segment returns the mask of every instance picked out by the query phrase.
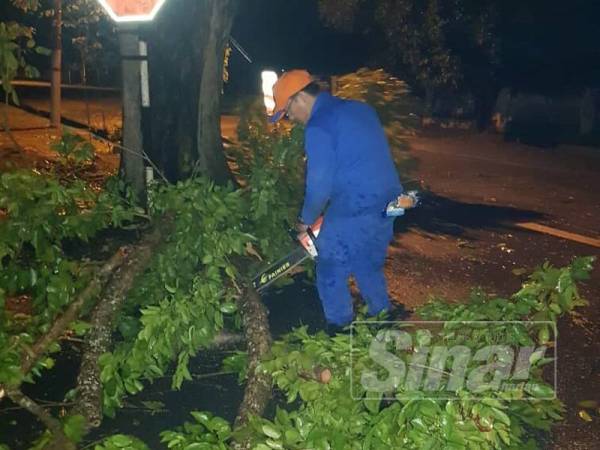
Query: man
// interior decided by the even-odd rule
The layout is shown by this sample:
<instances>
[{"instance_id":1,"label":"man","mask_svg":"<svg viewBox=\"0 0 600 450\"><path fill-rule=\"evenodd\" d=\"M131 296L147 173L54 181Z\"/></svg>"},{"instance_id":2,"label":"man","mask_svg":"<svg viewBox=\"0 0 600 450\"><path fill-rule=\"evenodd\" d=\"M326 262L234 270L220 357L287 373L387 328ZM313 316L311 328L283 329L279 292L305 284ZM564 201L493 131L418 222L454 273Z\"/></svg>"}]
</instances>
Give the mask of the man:
<instances>
[{"instance_id":1,"label":"man","mask_svg":"<svg viewBox=\"0 0 600 450\"><path fill-rule=\"evenodd\" d=\"M384 131L374 109L361 102L344 100L321 91L308 72L301 70L293 70L283 74L272 88L276 105L271 121L275 122L285 116L291 120L305 125L305 147L307 166L305 196L300 218L299 230L304 230L324 212L324 220L316 243L318 254L316 267L318 292L328 324L339 327L349 324L353 318L352 302L348 285L348 276L353 275L368 306L368 314L375 315L390 308L383 268L387 247L393 236L393 218L385 217L383 212L387 203L403 192L390 152Z\"/></svg>"}]
</instances>

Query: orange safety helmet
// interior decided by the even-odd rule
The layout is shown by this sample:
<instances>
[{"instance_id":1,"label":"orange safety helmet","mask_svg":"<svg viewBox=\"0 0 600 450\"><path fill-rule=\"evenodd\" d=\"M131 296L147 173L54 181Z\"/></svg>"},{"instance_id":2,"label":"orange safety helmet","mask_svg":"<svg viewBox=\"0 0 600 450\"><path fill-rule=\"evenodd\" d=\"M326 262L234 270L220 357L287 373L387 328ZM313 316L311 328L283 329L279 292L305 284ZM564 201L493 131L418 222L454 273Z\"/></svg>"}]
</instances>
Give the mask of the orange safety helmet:
<instances>
[{"instance_id":1,"label":"orange safety helmet","mask_svg":"<svg viewBox=\"0 0 600 450\"><path fill-rule=\"evenodd\" d=\"M275 102L274 114L270 119L271 122L276 122L282 118L289 98L301 91L304 88L314 81L311 75L305 70L291 70L282 74L278 80L273 86L273 95Z\"/></svg>"}]
</instances>

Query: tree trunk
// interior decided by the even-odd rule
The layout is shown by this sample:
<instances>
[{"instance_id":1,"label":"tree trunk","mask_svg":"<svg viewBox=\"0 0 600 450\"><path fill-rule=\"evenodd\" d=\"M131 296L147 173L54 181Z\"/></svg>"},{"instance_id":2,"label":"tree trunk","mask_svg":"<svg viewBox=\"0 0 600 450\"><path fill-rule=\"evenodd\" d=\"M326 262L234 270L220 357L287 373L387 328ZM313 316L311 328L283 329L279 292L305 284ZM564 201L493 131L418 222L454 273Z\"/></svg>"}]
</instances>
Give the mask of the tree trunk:
<instances>
[{"instance_id":1,"label":"tree trunk","mask_svg":"<svg viewBox=\"0 0 600 450\"><path fill-rule=\"evenodd\" d=\"M51 103L50 114L51 126L60 130L61 124L61 81L62 59L62 0L53 0L54 14L54 19L53 23L54 35L54 42L52 56L51 92Z\"/></svg>"},{"instance_id":2,"label":"tree trunk","mask_svg":"<svg viewBox=\"0 0 600 450\"><path fill-rule=\"evenodd\" d=\"M198 158L196 162L195 171L209 176L219 183L224 183L231 178L223 151L220 122L221 112L221 100L223 84L223 68L225 53L233 21L233 14L228 14L233 8L234 0L209 0L210 10L210 17L207 40L203 53L203 63L198 106L197 145Z\"/></svg>"},{"instance_id":3,"label":"tree trunk","mask_svg":"<svg viewBox=\"0 0 600 450\"><path fill-rule=\"evenodd\" d=\"M141 203L145 204L145 190L143 146L141 123L140 64L139 57L139 41L137 27L121 25L119 32L119 40L122 63L122 92L123 114L123 148L121 154L121 160L120 173L124 180L128 182Z\"/></svg>"},{"instance_id":4,"label":"tree trunk","mask_svg":"<svg viewBox=\"0 0 600 450\"><path fill-rule=\"evenodd\" d=\"M230 177L222 149L220 126L220 112L222 81L223 58L238 0L172 0L167 2L148 30L150 85L152 96L149 130L152 143L150 155L153 160L172 181L188 177L195 173L206 175L219 182L227 181Z\"/></svg>"}]
</instances>

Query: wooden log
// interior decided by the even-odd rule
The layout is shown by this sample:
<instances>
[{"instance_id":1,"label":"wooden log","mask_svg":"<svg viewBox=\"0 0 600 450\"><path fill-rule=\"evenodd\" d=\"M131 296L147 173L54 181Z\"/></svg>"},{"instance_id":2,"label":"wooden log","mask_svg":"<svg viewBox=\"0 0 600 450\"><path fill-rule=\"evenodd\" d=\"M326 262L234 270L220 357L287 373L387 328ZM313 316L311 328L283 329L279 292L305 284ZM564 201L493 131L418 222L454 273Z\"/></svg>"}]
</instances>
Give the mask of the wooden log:
<instances>
[{"instance_id":1,"label":"wooden log","mask_svg":"<svg viewBox=\"0 0 600 450\"><path fill-rule=\"evenodd\" d=\"M146 232L138 244L127 249L126 261L116 270L104 291L100 300L92 312L91 319L91 328L86 336L80 370L77 381L77 400L74 412L83 416L90 427L98 427L102 420L102 388L100 377L99 357L110 349L115 320L137 275L142 273L149 265L155 249L162 241L163 224L153 228L151 232Z\"/></svg>"},{"instance_id":2,"label":"wooden log","mask_svg":"<svg viewBox=\"0 0 600 450\"><path fill-rule=\"evenodd\" d=\"M259 363L270 351L272 340L268 322L268 311L262 302L258 293L253 287L247 286L238 301L238 305L241 315L247 345L248 359L248 376L243 399L239 407L235 423L235 428L240 428L247 424L250 416L262 416L272 394L271 388L272 382L269 374L257 370ZM251 444L243 439L235 443L234 448L239 449L249 449Z\"/></svg>"}]
</instances>

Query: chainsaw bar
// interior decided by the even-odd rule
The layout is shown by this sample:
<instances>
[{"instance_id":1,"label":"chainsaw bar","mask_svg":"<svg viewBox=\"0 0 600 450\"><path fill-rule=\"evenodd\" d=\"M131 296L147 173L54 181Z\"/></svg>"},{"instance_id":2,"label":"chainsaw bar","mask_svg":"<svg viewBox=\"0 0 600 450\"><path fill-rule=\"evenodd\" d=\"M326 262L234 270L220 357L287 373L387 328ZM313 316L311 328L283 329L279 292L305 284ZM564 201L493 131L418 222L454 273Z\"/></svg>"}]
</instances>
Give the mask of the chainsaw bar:
<instances>
[{"instance_id":1,"label":"chainsaw bar","mask_svg":"<svg viewBox=\"0 0 600 450\"><path fill-rule=\"evenodd\" d=\"M258 292L262 291L278 279L288 273L293 269L304 262L308 258L310 257L309 253L303 247L299 247L276 262L255 277L252 282L253 286Z\"/></svg>"}]
</instances>

